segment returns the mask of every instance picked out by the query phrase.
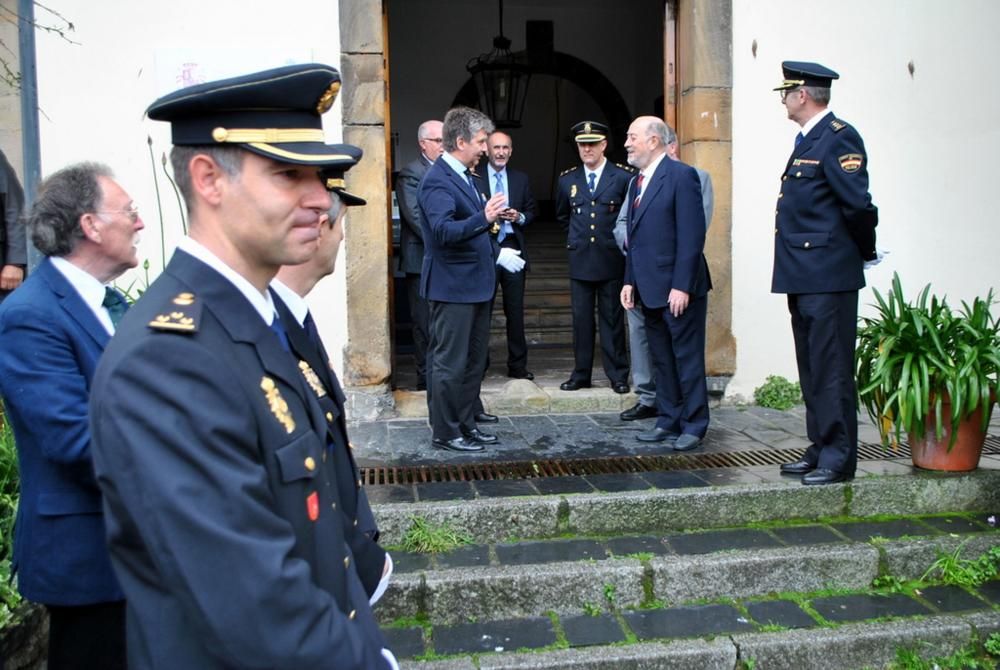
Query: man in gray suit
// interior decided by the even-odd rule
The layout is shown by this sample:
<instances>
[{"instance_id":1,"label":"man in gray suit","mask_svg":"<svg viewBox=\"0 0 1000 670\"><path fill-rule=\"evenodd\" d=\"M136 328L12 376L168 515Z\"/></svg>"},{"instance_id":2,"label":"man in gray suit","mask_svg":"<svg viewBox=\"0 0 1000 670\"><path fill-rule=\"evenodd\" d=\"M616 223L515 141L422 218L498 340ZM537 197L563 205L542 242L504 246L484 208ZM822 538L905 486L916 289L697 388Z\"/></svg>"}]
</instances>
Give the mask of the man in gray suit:
<instances>
[{"instance_id":1,"label":"man in gray suit","mask_svg":"<svg viewBox=\"0 0 1000 670\"><path fill-rule=\"evenodd\" d=\"M24 201L23 191L15 172L4 154L0 150L0 217L4 218L0 224L0 301L22 283L27 262L27 249L24 222L20 216Z\"/></svg>"},{"instance_id":2,"label":"man in gray suit","mask_svg":"<svg viewBox=\"0 0 1000 670\"><path fill-rule=\"evenodd\" d=\"M417 390L426 390L426 353L428 341L428 304L419 294L420 277L424 252L422 225L422 216L417 199L418 188L426 171L443 152L442 137L442 121L428 120L420 125L417 135L421 155L402 169L397 177L396 192L401 221L400 232L400 271L405 273L408 301L411 315L417 376Z\"/></svg>"},{"instance_id":3,"label":"man in gray suit","mask_svg":"<svg viewBox=\"0 0 1000 670\"><path fill-rule=\"evenodd\" d=\"M639 401L632 407L620 413L621 420L629 421L655 417L657 413L655 405L655 375L646 334L644 317L641 309L625 310L628 320L632 378ZM701 186L706 225L710 225L714 209L714 192L710 175L706 170L695 167ZM626 202L619 214L614 231L615 237L619 246L625 254L625 234L630 203ZM679 161L679 147L676 134L668 125L668 136L667 154L670 159Z\"/></svg>"}]
</instances>

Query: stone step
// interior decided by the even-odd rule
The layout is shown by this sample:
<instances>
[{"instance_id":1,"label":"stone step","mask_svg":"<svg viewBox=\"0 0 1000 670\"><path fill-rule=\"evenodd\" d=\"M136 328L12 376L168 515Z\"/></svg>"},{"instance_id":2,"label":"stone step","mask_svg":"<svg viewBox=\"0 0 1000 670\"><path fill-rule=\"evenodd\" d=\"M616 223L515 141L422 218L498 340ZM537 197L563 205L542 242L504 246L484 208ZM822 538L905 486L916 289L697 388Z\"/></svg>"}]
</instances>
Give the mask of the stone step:
<instances>
[{"instance_id":1,"label":"stone step","mask_svg":"<svg viewBox=\"0 0 1000 670\"><path fill-rule=\"evenodd\" d=\"M795 483L521 497L516 482L482 482L481 497L458 501L374 504L386 545L397 543L416 515L471 536L475 543L435 557L392 551L397 570L390 588L375 610L400 658L446 656L450 659L404 666L428 668L739 668L737 660L756 659L759 668L857 668L894 661L896 647L929 640L935 655L948 655L970 639L973 631L1000 631L1000 580L975 589L933 585L913 594L871 591L872 580L886 574L905 580L920 579L939 554L961 548L963 557L975 557L1000 544L988 511L1000 509L1000 471L984 470L962 475L873 477L830 487L804 487ZM888 617L905 617L899 622L863 623ZM374 501L387 498L375 487L369 492ZM948 632L927 637L925 630ZM719 635L714 641L690 640Z\"/></svg>"}]
</instances>

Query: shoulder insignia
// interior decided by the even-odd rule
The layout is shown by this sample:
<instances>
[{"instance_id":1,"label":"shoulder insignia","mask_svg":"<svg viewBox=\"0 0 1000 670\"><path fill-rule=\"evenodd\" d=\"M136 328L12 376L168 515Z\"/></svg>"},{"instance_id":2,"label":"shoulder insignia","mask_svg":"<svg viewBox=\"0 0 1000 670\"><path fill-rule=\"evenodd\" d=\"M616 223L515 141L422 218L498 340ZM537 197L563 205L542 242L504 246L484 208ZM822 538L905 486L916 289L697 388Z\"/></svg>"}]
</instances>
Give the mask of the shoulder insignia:
<instances>
[{"instance_id":1,"label":"shoulder insignia","mask_svg":"<svg viewBox=\"0 0 1000 670\"><path fill-rule=\"evenodd\" d=\"M327 395L326 391L316 373L306 361L299 360L298 366L310 388L315 392L317 398L321 398Z\"/></svg>"},{"instance_id":2,"label":"shoulder insignia","mask_svg":"<svg viewBox=\"0 0 1000 670\"><path fill-rule=\"evenodd\" d=\"M842 130L847 127L847 124L837 119L833 119L830 123L830 126L834 132L838 132Z\"/></svg>"},{"instance_id":3,"label":"shoulder insignia","mask_svg":"<svg viewBox=\"0 0 1000 670\"><path fill-rule=\"evenodd\" d=\"M267 402L271 411L289 434L293 432L295 428L295 423L289 411L289 406L282 396L273 379L263 375L259 386L264 393Z\"/></svg>"},{"instance_id":4,"label":"shoulder insignia","mask_svg":"<svg viewBox=\"0 0 1000 670\"><path fill-rule=\"evenodd\" d=\"M194 294L189 292L183 292L178 294L172 299L170 304L147 325L152 329L164 331L185 332L193 333L198 331L198 324L202 306Z\"/></svg>"},{"instance_id":5,"label":"shoulder insignia","mask_svg":"<svg viewBox=\"0 0 1000 670\"><path fill-rule=\"evenodd\" d=\"M573 166L561 172L559 176L561 177L564 176L577 169L580 166Z\"/></svg>"},{"instance_id":6,"label":"shoulder insignia","mask_svg":"<svg viewBox=\"0 0 1000 670\"><path fill-rule=\"evenodd\" d=\"M630 173L634 173L638 170L635 167L627 164L615 163L618 167Z\"/></svg>"},{"instance_id":7,"label":"shoulder insignia","mask_svg":"<svg viewBox=\"0 0 1000 670\"><path fill-rule=\"evenodd\" d=\"M860 169L863 161L863 155L856 153L849 153L839 157L838 161L843 171L849 173L855 172Z\"/></svg>"}]
</instances>

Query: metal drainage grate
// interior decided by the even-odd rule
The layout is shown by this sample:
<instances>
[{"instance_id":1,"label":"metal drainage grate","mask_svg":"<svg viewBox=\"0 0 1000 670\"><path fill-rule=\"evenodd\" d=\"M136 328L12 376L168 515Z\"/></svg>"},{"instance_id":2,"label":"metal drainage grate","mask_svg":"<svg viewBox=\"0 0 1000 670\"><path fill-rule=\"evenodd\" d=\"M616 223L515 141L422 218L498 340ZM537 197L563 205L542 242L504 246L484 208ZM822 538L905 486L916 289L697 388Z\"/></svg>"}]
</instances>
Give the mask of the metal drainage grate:
<instances>
[{"instance_id":1,"label":"metal drainage grate","mask_svg":"<svg viewBox=\"0 0 1000 670\"><path fill-rule=\"evenodd\" d=\"M409 466L381 466L361 468L362 481L368 486L438 482L526 479L549 477L687 470L766 465L775 465L796 460L801 456L802 449L760 449L746 451L685 455L641 456L577 459L560 459ZM859 460L875 460L889 458L904 458L910 455L908 446L904 444L895 449L885 448L879 444L859 443ZM1000 454L1000 438L989 436L983 450L983 454Z\"/></svg>"}]
</instances>

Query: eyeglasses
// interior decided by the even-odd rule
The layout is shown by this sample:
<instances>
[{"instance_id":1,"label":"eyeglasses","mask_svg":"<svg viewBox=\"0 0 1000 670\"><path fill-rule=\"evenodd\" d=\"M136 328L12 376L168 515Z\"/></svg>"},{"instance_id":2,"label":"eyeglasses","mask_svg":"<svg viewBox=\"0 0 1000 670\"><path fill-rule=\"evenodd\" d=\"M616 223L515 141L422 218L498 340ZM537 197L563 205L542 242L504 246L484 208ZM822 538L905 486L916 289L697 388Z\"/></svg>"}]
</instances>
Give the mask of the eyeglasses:
<instances>
[{"instance_id":1,"label":"eyeglasses","mask_svg":"<svg viewBox=\"0 0 1000 670\"><path fill-rule=\"evenodd\" d=\"M779 91L779 96L782 102L785 102L787 96L791 93L796 93L801 89L798 87L790 88Z\"/></svg>"},{"instance_id":2,"label":"eyeglasses","mask_svg":"<svg viewBox=\"0 0 1000 670\"><path fill-rule=\"evenodd\" d=\"M101 214L123 214L127 216L132 224L135 224L139 218L139 211L137 206L134 206L128 209L105 211L99 211L94 213Z\"/></svg>"},{"instance_id":3,"label":"eyeglasses","mask_svg":"<svg viewBox=\"0 0 1000 670\"><path fill-rule=\"evenodd\" d=\"M443 142L443 138L424 138L419 141L428 141L440 144L441 143Z\"/></svg>"}]
</instances>

